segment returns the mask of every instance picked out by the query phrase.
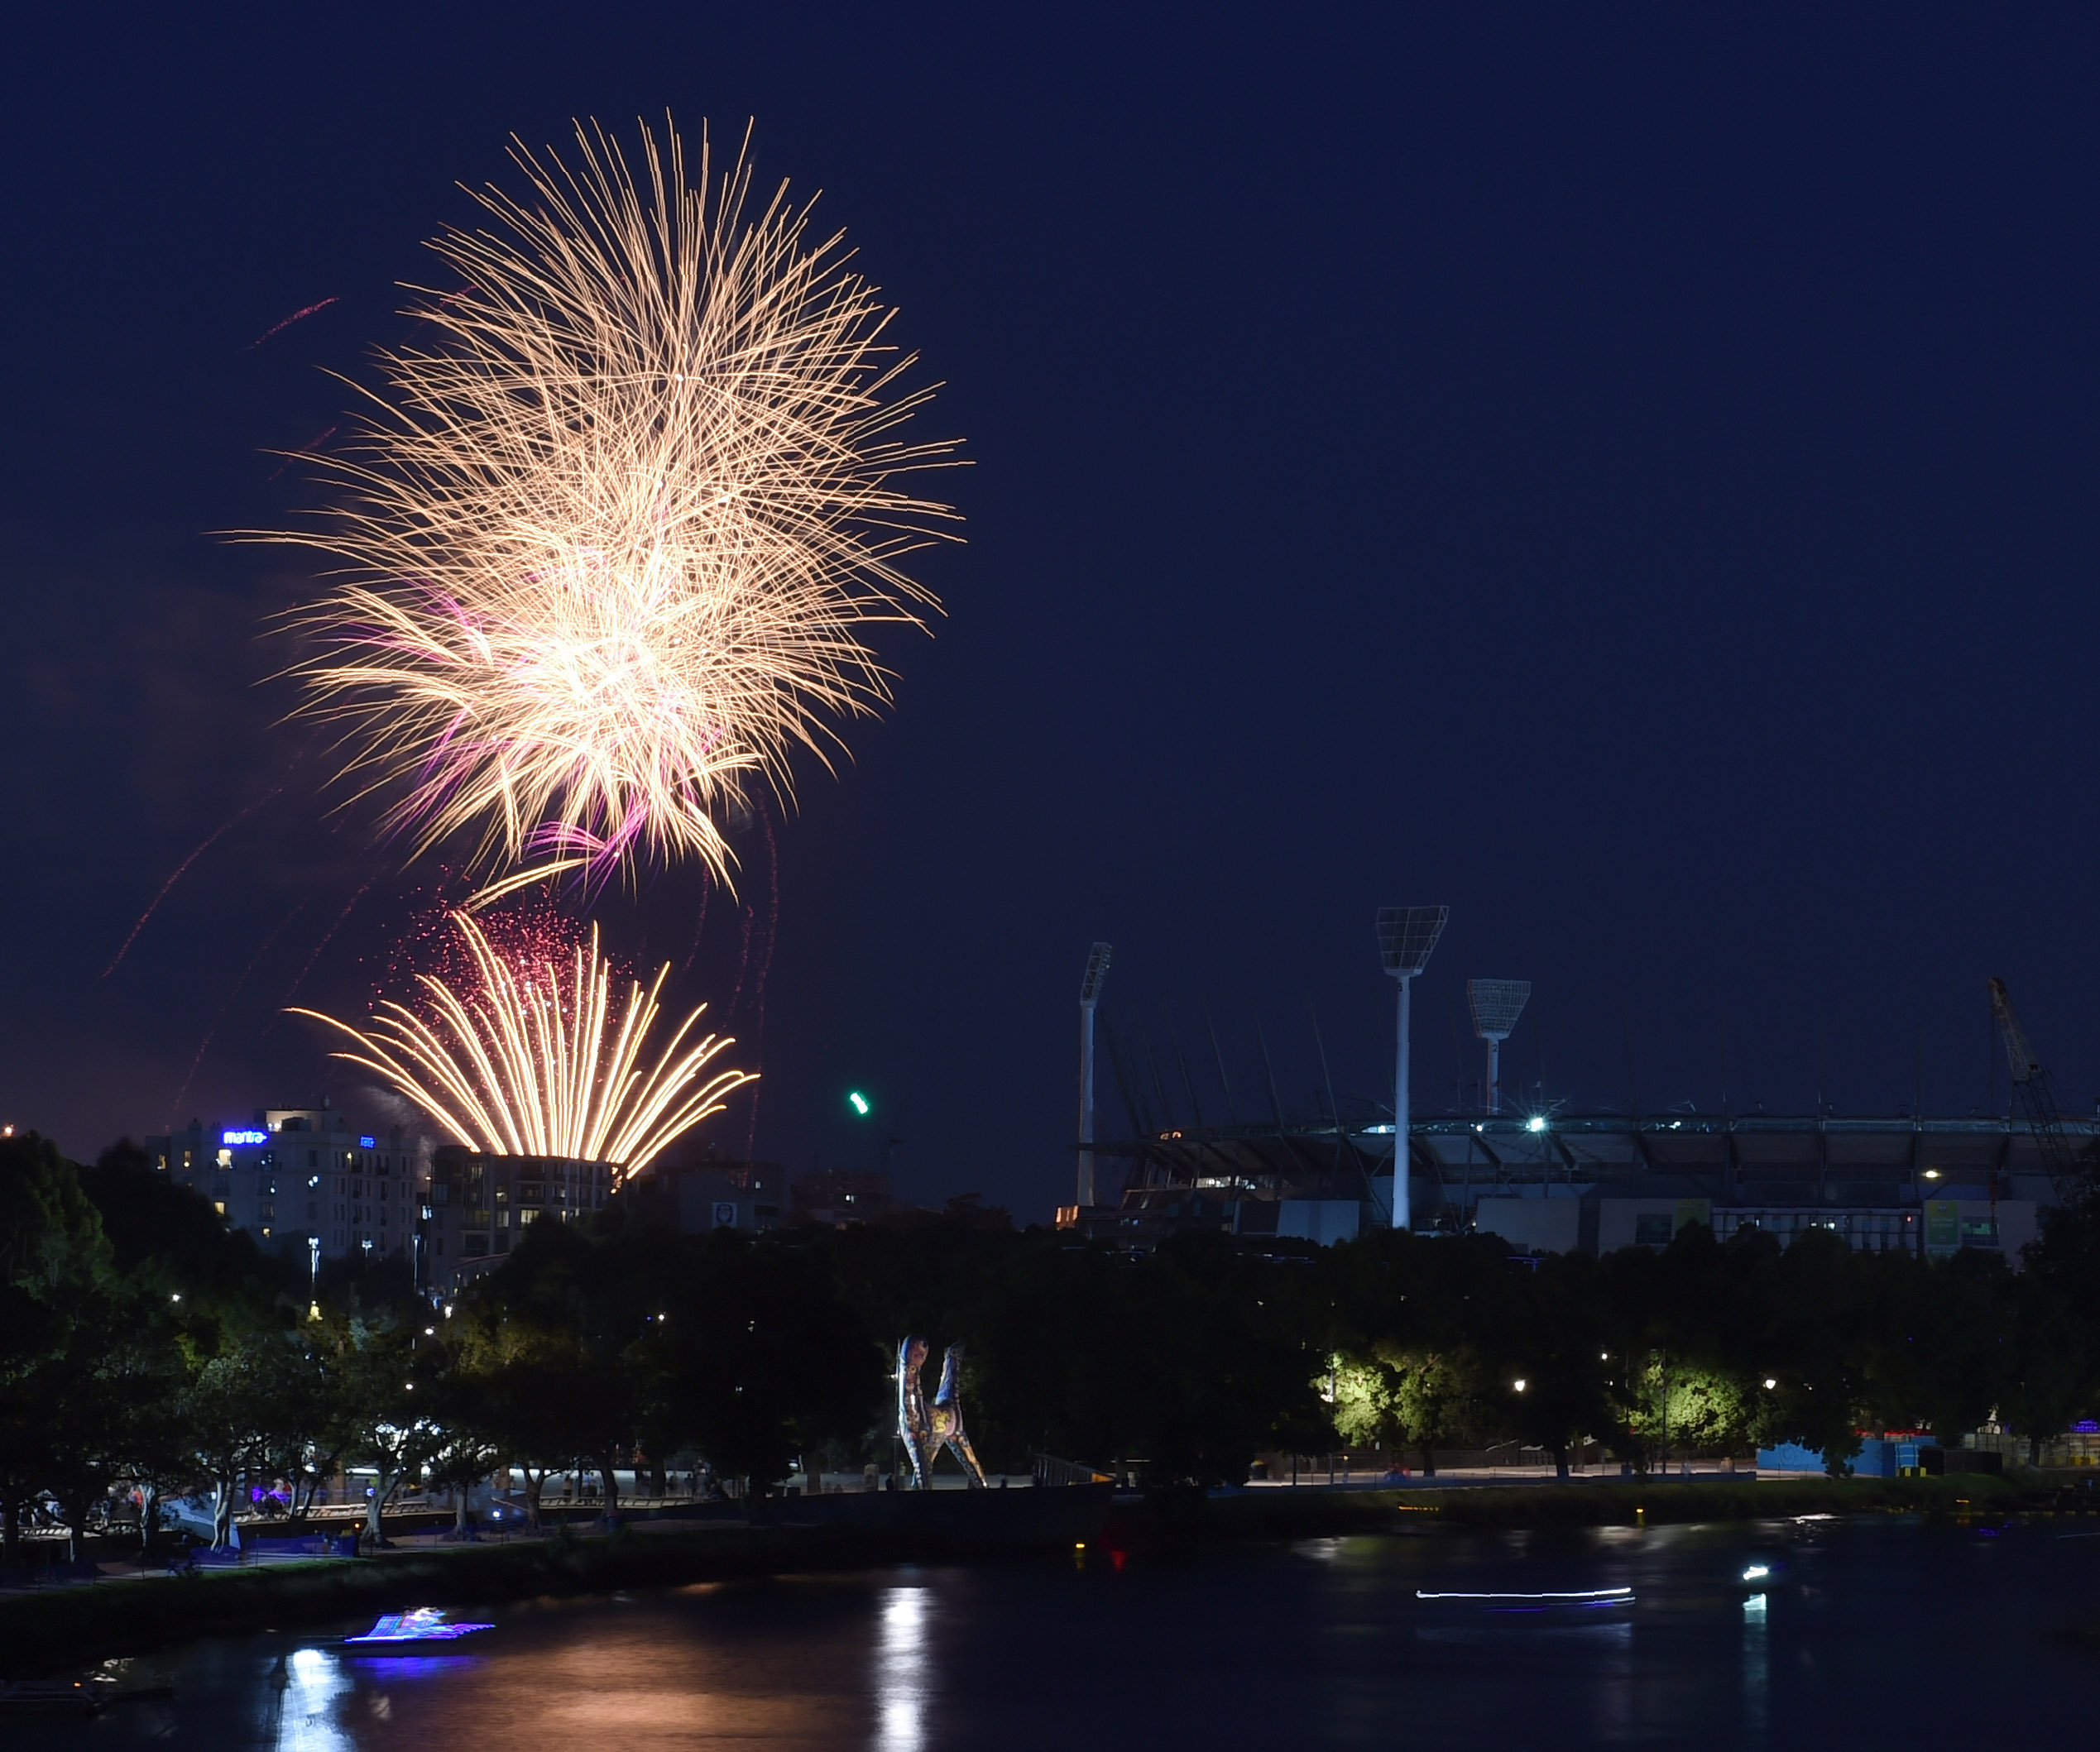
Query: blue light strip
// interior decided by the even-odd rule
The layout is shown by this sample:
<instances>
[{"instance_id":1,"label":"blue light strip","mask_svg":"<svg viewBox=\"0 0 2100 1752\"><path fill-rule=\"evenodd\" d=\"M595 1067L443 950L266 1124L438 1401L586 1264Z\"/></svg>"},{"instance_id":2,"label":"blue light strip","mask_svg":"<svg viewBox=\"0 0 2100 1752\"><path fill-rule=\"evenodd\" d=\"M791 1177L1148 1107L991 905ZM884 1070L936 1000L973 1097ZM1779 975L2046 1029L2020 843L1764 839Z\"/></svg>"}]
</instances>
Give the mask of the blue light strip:
<instances>
[{"instance_id":1,"label":"blue light strip","mask_svg":"<svg viewBox=\"0 0 2100 1752\"><path fill-rule=\"evenodd\" d=\"M1634 1598L1630 1587L1601 1590L1565 1592L1435 1592L1417 1590L1417 1600L1513 1601L1612 1601Z\"/></svg>"}]
</instances>

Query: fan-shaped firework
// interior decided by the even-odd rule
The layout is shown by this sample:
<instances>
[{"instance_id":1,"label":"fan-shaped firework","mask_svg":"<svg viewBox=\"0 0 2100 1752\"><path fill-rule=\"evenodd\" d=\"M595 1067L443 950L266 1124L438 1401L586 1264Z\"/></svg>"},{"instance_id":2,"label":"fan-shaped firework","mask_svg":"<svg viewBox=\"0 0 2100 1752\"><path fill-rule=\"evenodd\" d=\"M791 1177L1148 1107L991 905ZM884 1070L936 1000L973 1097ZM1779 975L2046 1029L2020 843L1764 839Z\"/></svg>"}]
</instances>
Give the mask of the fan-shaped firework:
<instances>
[{"instance_id":1,"label":"fan-shaped firework","mask_svg":"<svg viewBox=\"0 0 2100 1752\"><path fill-rule=\"evenodd\" d=\"M348 1035L357 1046L333 1056L377 1072L432 1117L453 1141L490 1153L549 1156L616 1164L623 1180L644 1168L668 1143L724 1106L723 1098L755 1075L732 1069L702 1075L733 1040L711 1035L689 1039L705 1008L689 1015L651 1062L645 1060L668 963L647 989L630 979L624 1002L615 997L616 972L600 950L596 926L573 946L566 973L554 957L503 952L466 912L452 914L472 977L455 983L427 973L417 976L426 1001L420 1010L388 999L365 1031L309 1009L293 1010Z\"/></svg>"},{"instance_id":2,"label":"fan-shaped firework","mask_svg":"<svg viewBox=\"0 0 2100 1752\"><path fill-rule=\"evenodd\" d=\"M475 195L495 228L444 232L430 245L464 285L412 309L432 340L382 356L387 392L358 441L309 459L344 491L316 529L259 537L315 547L344 563L323 600L290 617L318 645L299 665L309 711L346 725L352 773L391 795L386 823L424 849L463 829L475 837L469 864L483 871L535 857L603 874L636 857L698 856L726 880L731 859L721 832L756 776L791 798L790 755L798 744L830 764L837 717L870 711L888 698L887 676L860 635L870 622L918 621L933 598L896 563L940 534L951 508L902 491L899 479L952 456L952 443L906 444L890 435L932 393L898 389L904 359L880 340L892 313L846 264L839 237L812 242L809 209L779 190L752 222L746 160L712 180L706 144L691 188L678 136L644 132L639 176L602 129L578 126L576 164L513 147L531 192L523 203L491 189Z\"/></svg>"}]
</instances>

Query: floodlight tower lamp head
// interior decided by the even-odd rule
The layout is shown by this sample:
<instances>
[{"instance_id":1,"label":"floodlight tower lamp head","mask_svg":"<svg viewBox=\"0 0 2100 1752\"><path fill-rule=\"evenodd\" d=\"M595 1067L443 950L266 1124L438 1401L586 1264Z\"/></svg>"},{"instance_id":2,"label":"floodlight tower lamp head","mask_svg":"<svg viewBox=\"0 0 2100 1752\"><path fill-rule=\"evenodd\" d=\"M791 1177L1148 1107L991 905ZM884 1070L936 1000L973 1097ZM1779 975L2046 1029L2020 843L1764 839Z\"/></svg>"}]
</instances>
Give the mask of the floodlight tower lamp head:
<instances>
[{"instance_id":1,"label":"floodlight tower lamp head","mask_svg":"<svg viewBox=\"0 0 2100 1752\"><path fill-rule=\"evenodd\" d=\"M1467 981L1468 1000L1476 1036L1484 1040L1505 1040L1511 1035L1527 1003L1532 989L1531 981L1475 978Z\"/></svg>"},{"instance_id":2,"label":"floodlight tower lamp head","mask_svg":"<svg viewBox=\"0 0 2100 1752\"><path fill-rule=\"evenodd\" d=\"M1378 909L1376 926L1382 964L1388 975L1405 980L1423 971L1448 921L1448 906L1428 907L1389 907Z\"/></svg>"},{"instance_id":3,"label":"floodlight tower lamp head","mask_svg":"<svg viewBox=\"0 0 2100 1752\"><path fill-rule=\"evenodd\" d=\"M1096 942L1091 945L1082 980L1080 1003L1090 1006L1096 1003L1111 961L1112 945L1105 942Z\"/></svg>"}]
</instances>

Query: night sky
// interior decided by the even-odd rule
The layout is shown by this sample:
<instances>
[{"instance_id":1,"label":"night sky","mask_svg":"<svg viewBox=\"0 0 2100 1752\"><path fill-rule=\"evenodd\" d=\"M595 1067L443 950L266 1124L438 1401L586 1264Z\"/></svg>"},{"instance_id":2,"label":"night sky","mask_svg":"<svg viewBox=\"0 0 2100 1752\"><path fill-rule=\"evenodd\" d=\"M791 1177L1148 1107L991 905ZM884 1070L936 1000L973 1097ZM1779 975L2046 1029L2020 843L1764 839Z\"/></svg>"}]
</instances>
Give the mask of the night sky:
<instances>
[{"instance_id":1,"label":"night sky","mask_svg":"<svg viewBox=\"0 0 2100 1752\"><path fill-rule=\"evenodd\" d=\"M11 26L7 89L0 725L0 1115L89 1156L118 1134L360 1093L284 1002L361 1010L447 878L381 844L271 671L290 654L260 624L311 590L309 562L213 533L283 524L315 491L268 452L315 441L405 327L395 283L431 275L424 238L474 212L456 184L505 179L506 136L560 143L576 115L755 133L759 180L821 190L942 390L922 432L967 438L967 543L924 563L947 617L882 645L899 677L894 713L850 735L856 761L740 836L741 900L663 873L598 909L612 948L683 966L673 992L726 1013L763 1094L710 1128L719 1144L807 1168L889 1166L910 1199L976 1190L1036 1220L1070 1195L1077 982L1091 940L1116 945L1101 1014L1134 1057L1147 1036L1185 1120L1170 1024L1210 1120L1222 1118L1206 1012L1254 1118L1261 1019L1287 1108L1311 1118L1322 1080L1313 1015L1345 1108L1389 1096L1392 1012L1371 931L1380 903L1448 902L1452 923L1417 994L1418 1112L1477 1099L1478 1050L1460 1017L1468 974L1535 981L1504 1075L1571 1109L1719 1108L1853 1113L1978 1108L1991 1092L1986 977L2004 974L2071 1108L2100 1091L2092 797L2098 26L2086 9L1610 9L718 7L490 7L45 9ZM219 829L108 977L100 977L170 874ZM1104 1133L1125 1125L1105 1068Z\"/></svg>"}]
</instances>

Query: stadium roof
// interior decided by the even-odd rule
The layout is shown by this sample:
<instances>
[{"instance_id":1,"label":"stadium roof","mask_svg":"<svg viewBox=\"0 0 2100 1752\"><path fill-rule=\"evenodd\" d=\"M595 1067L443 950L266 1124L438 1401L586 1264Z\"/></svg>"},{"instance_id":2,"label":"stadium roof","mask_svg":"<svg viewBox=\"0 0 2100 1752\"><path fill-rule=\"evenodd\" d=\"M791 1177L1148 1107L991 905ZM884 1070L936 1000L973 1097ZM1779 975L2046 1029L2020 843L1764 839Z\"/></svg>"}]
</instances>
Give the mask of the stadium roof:
<instances>
[{"instance_id":1,"label":"stadium roof","mask_svg":"<svg viewBox=\"0 0 2100 1752\"><path fill-rule=\"evenodd\" d=\"M1546 1182L1591 1185L1604 1194L1679 1191L1724 1200L1815 1199L1867 1204L1987 1185L2011 1195L2048 1198L2050 1185L2036 1142L2024 1122L2004 1118L1824 1115L1804 1116L1671 1114L1639 1118L1622 1114L1422 1118L1410 1125L1412 1176L1436 1182L1447 1200L1462 1200L1498 1185ZM1124 1204L1193 1190L1219 1199L1373 1199L1371 1180L1391 1174L1393 1127L1329 1123L1177 1127L1092 1146L1098 1155L1128 1161ZM2100 1138L2100 1118L2065 1120L2065 1137L2075 1154Z\"/></svg>"}]
</instances>

